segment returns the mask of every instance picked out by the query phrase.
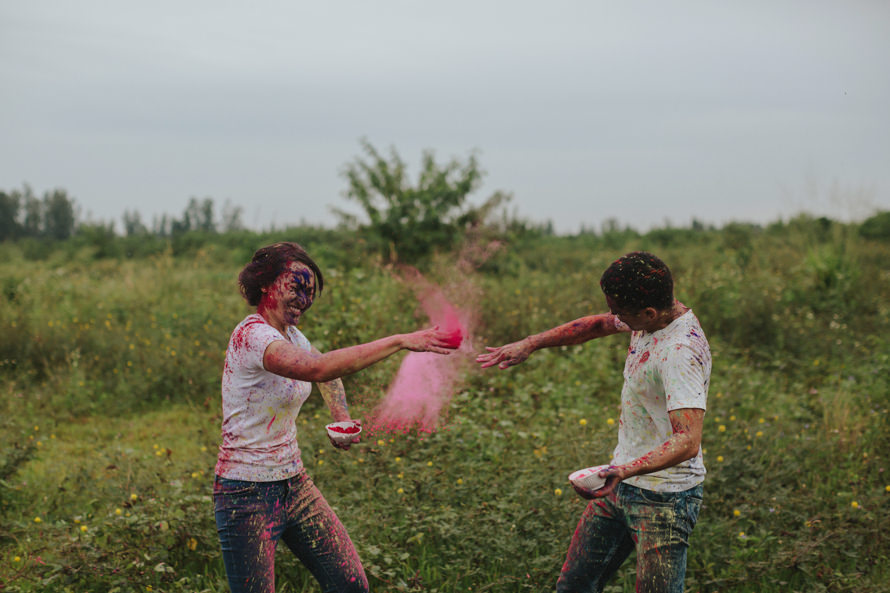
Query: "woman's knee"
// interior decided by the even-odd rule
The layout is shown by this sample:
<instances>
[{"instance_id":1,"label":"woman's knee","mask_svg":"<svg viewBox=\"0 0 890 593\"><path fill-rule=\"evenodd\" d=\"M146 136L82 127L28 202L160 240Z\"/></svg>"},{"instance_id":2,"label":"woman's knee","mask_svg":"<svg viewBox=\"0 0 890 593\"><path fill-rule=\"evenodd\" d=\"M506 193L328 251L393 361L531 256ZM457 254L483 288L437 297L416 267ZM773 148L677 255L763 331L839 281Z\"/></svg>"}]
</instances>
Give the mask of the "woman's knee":
<instances>
[{"instance_id":1,"label":"woman's knee","mask_svg":"<svg viewBox=\"0 0 890 593\"><path fill-rule=\"evenodd\" d=\"M350 576L337 583L332 583L323 589L327 593L369 593L369 583L363 570L360 574Z\"/></svg>"}]
</instances>

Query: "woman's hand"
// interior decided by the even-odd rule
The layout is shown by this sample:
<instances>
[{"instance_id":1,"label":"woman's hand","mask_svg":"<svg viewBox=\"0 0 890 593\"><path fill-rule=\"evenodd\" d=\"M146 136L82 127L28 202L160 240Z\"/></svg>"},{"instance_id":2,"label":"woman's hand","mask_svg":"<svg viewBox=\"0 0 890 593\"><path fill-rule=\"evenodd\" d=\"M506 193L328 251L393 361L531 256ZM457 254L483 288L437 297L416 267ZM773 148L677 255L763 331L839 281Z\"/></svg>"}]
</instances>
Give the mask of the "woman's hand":
<instances>
[{"instance_id":1,"label":"woman's hand","mask_svg":"<svg viewBox=\"0 0 890 593\"><path fill-rule=\"evenodd\" d=\"M360 443L360 434L358 434L351 439L351 441L345 442L337 442L328 432L329 439L332 445L336 448L343 450L349 450L352 444ZM346 420L349 421L348 417Z\"/></svg>"},{"instance_id":2,"label":"woman's hand","mask_svg":"<svg viewBox=\"0 0 890 593\"><path fill-rule=\"evenodd\" d=\"M525 339L496 348L486 347L488 353L477 356L476 361L481 364L481 368L487 368L496 365L501 369L505 369L511 366L517 365L525 361L534 350L534 348L529 337Z\"/></svg>"},{"instance_id":3,"label":"woman's hand","mask_svg":"<svg viewBox=\"0 0 890 593\"><path fill-rule=\"evenodd\" d=\"M432 328L418 331L408 334L402 334L402 348L416 352L430 352L440 354L448 354L458 348L461 342L461 334L454 331L444 331L437 326Z\"/></svg>"}]
</instances>

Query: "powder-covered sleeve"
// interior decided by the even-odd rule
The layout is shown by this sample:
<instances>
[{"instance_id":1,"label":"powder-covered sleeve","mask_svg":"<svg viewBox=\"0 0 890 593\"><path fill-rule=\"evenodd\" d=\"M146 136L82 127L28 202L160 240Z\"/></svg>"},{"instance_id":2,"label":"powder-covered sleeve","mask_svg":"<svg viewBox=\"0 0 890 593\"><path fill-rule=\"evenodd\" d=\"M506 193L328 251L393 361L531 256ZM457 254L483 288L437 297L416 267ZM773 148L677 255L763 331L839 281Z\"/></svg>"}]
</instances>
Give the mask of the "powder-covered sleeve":
<instances>
[{"instance_id":1,"label":"powder-covered sleeve","mask_svg":"<svg viewBox=\"0 0 890 593\"><path fill-rule=\"evenodd\" d=\"M260 370L264 370L263 360L264 354L267 348L272 342L284 340L284 337L276 329L265 323L258 322L248 324L243 327L244 336L241 342L240 354L242 363L245 367Z\"/></svg>"},{"instance_id":2,"label":"powder-covered sleeve","mask_svg":"<svg viewBox=\"0 0 890 593\"><path fill-rule=\"evenodd\" d=\"M312 351L312 346L308 339L300 330L293 326L288 327L288 337L291 343L298 347L307 351Z\"/></svg>"},{"instance_id":3,"label":"powder-covered sleeve","mask_svg":"<svg viewBox=\"0 0 890 593\"><path fill-rule=\"evenodd\" d=\"M710 378L711 364L710 352L693 342L677 344L669 349L661 370L661 374L665 393L666 405L668 411L685 408L706 409L708 387Z\"/></svg>"}]
</instances>

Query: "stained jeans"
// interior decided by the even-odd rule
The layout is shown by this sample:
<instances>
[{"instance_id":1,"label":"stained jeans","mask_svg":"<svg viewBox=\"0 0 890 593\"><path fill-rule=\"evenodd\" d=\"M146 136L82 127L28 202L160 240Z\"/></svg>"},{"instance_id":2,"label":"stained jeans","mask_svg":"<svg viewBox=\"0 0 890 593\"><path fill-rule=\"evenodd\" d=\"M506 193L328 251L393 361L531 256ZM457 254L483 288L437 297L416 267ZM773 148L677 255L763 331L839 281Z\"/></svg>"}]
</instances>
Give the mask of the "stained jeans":
<instances>
[{"instance_id":1,"label":"stained jeans","mask_svg":"<svg viewBox=\"0 0 890 593\"><path fill-rule=\"evenodd\" d=\"M214 487L215 515L222 553L230 587L233 593L275 593L274 563L276 546L280 538L310 571L326 593L367 593L368 581L356 551L344 527L308 475L304 471L290 479L273 482L254 482L231 480L216 476Z\"/></svg>"},{"instance_id":2,"label":"stained jeans","mask_svg":"<svg viewBox=\"0 0 890 593\"><path fill-rule=\"evenodd\" d=\"M703 490L701 484L683 492L656 492L621 483L613 493L606 497L592 500L584 511L571 541L563 567L556 586L557 592L599 593L633 549L637 549L636 589L637 593L682 593L685 579L688 540L697 520L701 505Z\"/></svg>"}]
</instances>

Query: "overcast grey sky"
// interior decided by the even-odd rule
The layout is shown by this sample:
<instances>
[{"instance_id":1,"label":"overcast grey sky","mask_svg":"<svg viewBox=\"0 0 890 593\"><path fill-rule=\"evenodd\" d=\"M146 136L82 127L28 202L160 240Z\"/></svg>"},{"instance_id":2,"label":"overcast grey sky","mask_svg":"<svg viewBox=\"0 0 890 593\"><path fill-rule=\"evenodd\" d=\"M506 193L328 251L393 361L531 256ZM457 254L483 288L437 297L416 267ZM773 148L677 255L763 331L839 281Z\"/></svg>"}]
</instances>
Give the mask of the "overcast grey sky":
<instances>
[{"instance_id":1,"label":"overcast grey sky","mask_svg":"<svg viewBox=\"0 0 890 593\"><path fill-rule=\"evenodd\" d=\"M698 2L407 0L299 2L34 0L1 3L0 22L0 189L10 191L27 183L38 193L64 187L91 219L118 222L124 210L138 210L146 222L165 212L179 217L190 197L212 197L219 207L228 200L244 209L244 222L259 229L301 222L334 224L329 207L347 208L342 168L360 154L360 137L384 150L394 146L415 173L422 149L433 149L440 161L477 152L486 177L475 204L499 189L513 194L510 210L534 222L552 221L559 232L576 232L582 224L596 229L609 217L643 230L669 222L684 227L694 218L717 225L731 221L770 222L804 210L841 219L858 219L890 206L890 1L885 0Z\"/></svg>"}]
</instances>

